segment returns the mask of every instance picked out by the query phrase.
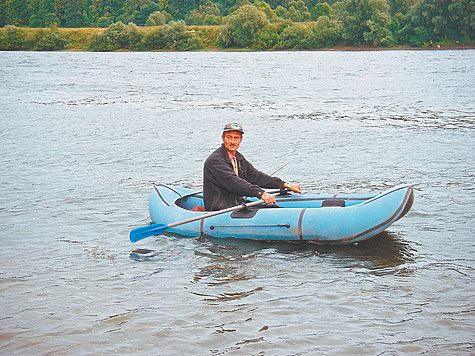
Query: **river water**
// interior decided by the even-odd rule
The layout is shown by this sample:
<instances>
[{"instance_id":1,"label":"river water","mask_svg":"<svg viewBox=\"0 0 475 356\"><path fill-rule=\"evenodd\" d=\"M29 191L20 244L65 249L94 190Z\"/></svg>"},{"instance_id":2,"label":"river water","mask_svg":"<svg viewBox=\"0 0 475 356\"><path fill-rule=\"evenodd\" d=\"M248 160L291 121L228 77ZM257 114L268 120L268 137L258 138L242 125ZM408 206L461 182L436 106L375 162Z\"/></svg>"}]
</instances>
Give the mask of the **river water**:
<instances>
[{"instance_id":1,"label":"river water","mask_svg":"<svg viewBox=\"0 0 475 356\"><path fill-rule=\"evenodd\" d=\"M475 50L457 51L303 52L217 53L76 53L0 52L0 303L0 355L48 354L275 355L400 355L404 354L467 355L475 353L474 304ZM240 121L246 132L240 150L259 169L270 173L290 161L277 175L288 181L300 182L305 192L352 193L379 192L402 182L416 185L413 210L383 233L356 246L328 247L313 244L251 242L230 239L188 238L165 234L131 245L128 239L129 230L149 223L148 198L154 183L178 184L201 191L202 162L220 143L221 127L229 121Z\"/></svg>"}]
</instances>

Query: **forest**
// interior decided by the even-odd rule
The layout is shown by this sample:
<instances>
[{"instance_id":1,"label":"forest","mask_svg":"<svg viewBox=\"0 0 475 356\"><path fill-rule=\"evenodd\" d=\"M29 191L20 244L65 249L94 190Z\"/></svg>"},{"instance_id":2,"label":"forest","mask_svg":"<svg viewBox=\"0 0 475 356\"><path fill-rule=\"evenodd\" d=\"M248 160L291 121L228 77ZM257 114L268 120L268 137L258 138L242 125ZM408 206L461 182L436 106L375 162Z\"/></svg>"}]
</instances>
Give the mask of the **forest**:
<instances>
[{"instance_id":1,"label":"forest","mask_svg":"<svg viewBox=\"0 0 475 356\"><path fill-rule=\"evenodd\" d=\"M474 25L475 0L344 0L340 1L296 0L254 0L76 0L0 0L0 50L61 50L68 49L102 51L125 50L194 50L218 48L269 50L282 49L306 50L350 46L379 48L400 46L429 47L444 44L473 46L472 29Z\"/></svg>"}]
</instances>

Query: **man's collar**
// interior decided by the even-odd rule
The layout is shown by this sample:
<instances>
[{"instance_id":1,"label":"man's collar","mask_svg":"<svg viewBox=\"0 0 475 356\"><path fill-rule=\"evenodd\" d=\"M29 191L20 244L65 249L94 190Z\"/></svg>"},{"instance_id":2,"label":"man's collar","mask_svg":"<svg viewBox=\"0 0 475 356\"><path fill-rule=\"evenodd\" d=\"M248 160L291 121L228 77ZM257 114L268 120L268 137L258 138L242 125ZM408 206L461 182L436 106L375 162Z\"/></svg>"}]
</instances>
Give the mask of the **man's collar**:
<instances>
[{"instance_id":1,"label":"man's collar","mask_svg":"<svg viewBox=\"0 0 475 356\"><path fill-rule=\"evenodd\" d=\"M236 156L235 152L234 154L226 150L226 154L227 153L230 160L231 160L236 157Z\"/></svg>"},{"instance_id":2,"label":"man's collar","mask_svg":"<svg viewBox=\"0 0 475 356\"><path fill-rule=\"evenodd\" d=\"M223 142L220 147L221 151L222 149L223 154L228 155L228 156L231 160L232 155L230 155L228 151L225 148ZM237 160L239 160L240 154L238 150L237 151L236 149L234 157L235 156Z\"/></svg>"}]
</instances>

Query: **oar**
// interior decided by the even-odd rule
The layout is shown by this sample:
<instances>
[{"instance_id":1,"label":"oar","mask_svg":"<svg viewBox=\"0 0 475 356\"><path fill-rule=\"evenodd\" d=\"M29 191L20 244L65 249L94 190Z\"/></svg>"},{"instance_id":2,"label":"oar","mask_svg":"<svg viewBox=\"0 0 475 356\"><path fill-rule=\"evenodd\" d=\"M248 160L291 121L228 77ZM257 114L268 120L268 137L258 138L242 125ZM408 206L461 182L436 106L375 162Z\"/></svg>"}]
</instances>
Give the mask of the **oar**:
<instances>
[{"instance_id":1,"label":"oar","mask_svg":"<svg viewBox=\"0 0 475 356\"><path fill-rule=\"evenodd\" d=\"M262 204L265 201L261 200L259 200L252 202L232 207L217 211L208 212L202 215L180 221L168 224L154 224L142 227L136 228L130 232L130 241L133 243L146 238L157 235L172 227L203 219L210 217L245 208Z\"/></svg>"}]
</instances>

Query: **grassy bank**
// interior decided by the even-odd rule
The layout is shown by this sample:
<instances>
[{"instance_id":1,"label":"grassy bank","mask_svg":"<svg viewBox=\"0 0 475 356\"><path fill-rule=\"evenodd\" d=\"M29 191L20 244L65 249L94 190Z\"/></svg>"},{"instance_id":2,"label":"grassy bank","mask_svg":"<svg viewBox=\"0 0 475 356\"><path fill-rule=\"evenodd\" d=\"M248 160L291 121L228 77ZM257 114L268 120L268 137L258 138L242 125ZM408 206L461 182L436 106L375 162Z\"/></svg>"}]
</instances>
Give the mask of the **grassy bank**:
<instances>
[{"instance_id":1,"label":"grassy bank","mask_svg":"<svg viewBox=\"0 0 475 356\"><path fill-rule=\"evenodd\" d=\"M473 43L463 44L449 42L428 44L418 47L399 45L375 47L371 46L345 46L344 41L336 39L331 43L324 42L305 48L301 48L293 43L299 43L297 38L286 37L285 42L281 40L286 29L278 24L268 27L267 32L261 35L262 39L257 40L254 46L227 48L220 43L220 26L185 26L184 23L175 22L168 25L162 26L139 27L132 24L127 25L117 23L106 28L58 28L54 26L50 28L19 28L12 26L7 26L0 30L0 50L28 50L51 51L63 50L72 51L177 51L205 50L212 51L287 50L327 50L350 51L380 50L425 49L461 49L474 48ZM312 29L313 23L291 25L294 26L303 26Z\"/></svg>"},{"instance_id":2,"label":"grassy bank","mask_svg":"<svg viewBox=\"0 0 475 356\"><path fill-rule=\"evenodd\" d=\"M50 51L59 50L82 51L114 51L133 50L142 51L165 50L188 50L219 49L219 26L186 26L180 23L162 26L139 27L132 24L126 25L118 23L105 28L25 28L10 26L0 29L0 50L45 50Z\"/></svg>"}]
</instances>

